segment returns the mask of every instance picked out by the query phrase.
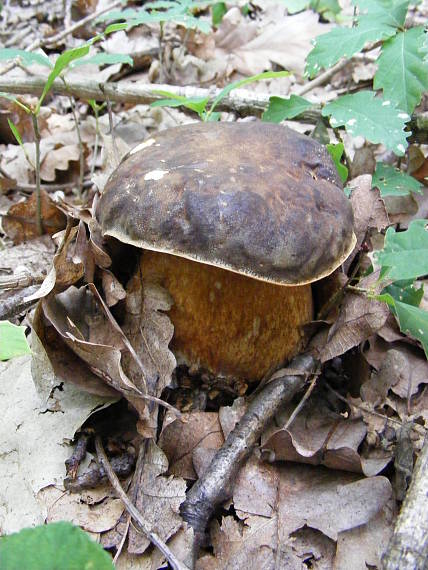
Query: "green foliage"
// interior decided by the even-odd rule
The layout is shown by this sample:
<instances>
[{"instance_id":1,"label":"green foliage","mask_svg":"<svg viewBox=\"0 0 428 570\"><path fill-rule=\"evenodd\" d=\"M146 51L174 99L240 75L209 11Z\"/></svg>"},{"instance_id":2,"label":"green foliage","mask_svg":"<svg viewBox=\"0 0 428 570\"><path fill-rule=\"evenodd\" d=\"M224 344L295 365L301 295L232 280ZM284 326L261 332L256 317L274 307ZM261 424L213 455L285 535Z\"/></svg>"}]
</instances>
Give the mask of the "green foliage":
<instances>
[{"instance_id":1,"label":"green foliage","mask_svg":"<svg viewBox=\"0 0 428 570\"><path fill-rule=\"evenodd\" d=\"M292 95L288 98L283 98L275 96L270 97L269 102L269 106L262 116L262 121L277 123L281 122L282 120L291 119L299 115L314 106L311 102L299 96Z\"/></svg>"},{"instance_id":2,"label":"green foliage","mask_svg":"<svg viewBox=\"0 0 428 570\"><path fill-rule=\"evenodd\" d=\"M120 54L100 52L92 56L83 58L75 61L73 66L92 64L99 65L110 65L120 63L127 64L133 67L133 60L130 56L125 54Z\"/></svg>"},{"instance_id":3,"label":"green foliage","mask_svg":"<svg viewBox=\"0 0 428 570\"><path fill-rule=\"evenodd\" d=\"M399 169L383 163L378 162L376 165L376 169L372 179L372 186L379 188L382 197L391 196L401 196L408 195L413 192L418 193L422 193L422 184L418 182L415 178L403 172Z\"/></svg>"},{"instance_id":4,"label":"green foliage","mask_svg":"<svg viewBox=\"0 0 428 570\"><path fill-rule=\"evenodd\" d=\"M424 310L406 303L396 300L390 294L387 293L377 296L377 299L386 302L390 307L398 320L401 332L408 334L420 341L424 349L426 357L428 358L428 312Z\"/></svg>"},{"instance_id":5,"label":"green foliage","mask_svg":"<svg viewBox=\"0 0 428 570\"><path fill-rule=\"evenodd\" d=\"M376 253L376 260L382 268L381 273L381 278L385 278L395 281L399 281L421 277L428 274L428 220L413 220L406 231L401 232L397 232L392 228L388 228L385 237L384 249Z\"/></svg>"},{"instance_id":6,"label":"green foliage","mask_svg":"<svg viewBox=\"0 0 428 570\"><path fill-rule=\"evenodd\" d=\"M214 4L211 6L212 24L214 27L218 27L227 11L227 7L225 3L223 2L218 2Z\"/></svg>"},{"instance_id":7,"label":"green foliage","mask_svg":"<svg viewBox=\"0 0 428 570\"><path fill-rule=\"evenodd\" d=\"M292 14L308 9L312 9L320 14L325 18L330 20L335 19L341 10L340 6L337 0L281 0L281 3L287 7L289 13Z\"/></svg>"},{"instance_id":8,"label":"green foliage","mask_svg":"<svg viewBox=\"0 0 428 570\"><path fill-rule=\"evenodd\" d=\"M32 353L26 339L24 326L17 326L7 321L0 321L0 360L7 360L17 356ZM1 563L0 568L2 568Z\"/></svg>"},{"instance_id":9,"label":"green foliage","mask_svg":"<svg viewBox=\"0 0 428 570\"><path fill-rule=\"evenodd\" d=\"M199 117L204 121L209 121L218 120L220 114L213 112L222 99L228 95L233 90L254 82L261 80L288 76L290 73L286 71L276 72L268 71L231 83L221 90L214 100L209 109L207 109L209 97L199 98L201 97L188 98L176 95L167 91L159 90L155 92L167 98L150 104L155 107L164 106L168 106L175 107L182 106L198 113Z\"/></svg>"},{"instance_id":10,"label":"green foliage","mask_svg":"<svg viewBox=\"0 0 428 570\"><path fill-rule=\"evenodd\" d=\"M379 97L375 97L375 93L368 91L361 91L356 93L342 96L327 104L322 111L322 116L331 116L330 123L333 127L344 126L348 133L354 136L362 136L372 143L382 143L401 157L405 152L407 145L406 137L411 133L404 133L405 121L409 119L408 115L395 108L390 102L384 101Z\"/></svg>"},{"instance_id":11,"label":"green foliage","mask_svg":"<svg viewBox=\"0 0 428 570\"><path fill-rule=\"evenodd\" d=\"M0 569L6 570L115 570L110 557L100 545L91 540L87 534L79 528L67 522L60 522L37 527L25 529L17 533L0 538Z\"/></svg>"},{"instance_id":12,"label":"green foliage","mask_svg":"<svg viewBox=\"0 0 428 570\"><path fill-rule=\"evenodd\" d=\"M392 101L397 107L410 114L421 101L422 93L428 90L428 68L426 58L427 48L424 44L426 37L423 27L416 27L399 33L384 43L382 47L382 52L378 60L378 70L374 78L374 88L383 90L384 97Z\"/></svg>"},{"instance_id":13,"label":"green foliage","mask_svg":"<svg viewBox=\"0 0 428 570\"><path fill-rule=\"evenodd\" d=\"M9 119L8 120L8 124L19 146L20 144L21 148L23 145L23 141L21 136L17 128L13 122Z\"/></svg>"},{"instance_id":14,"label":"green foliage","mask_svg":"<svg viewBox=\"0 0 428 570\"><path fill-rule=\"evenodd\" d=\"M397 317L401 331L412 336L420 341L428 359L428 312L418 307L423 295L423 287L415 288L412 280L428 274L428 220L414 220L409 226L408 230L401 232L397 232L392 228L387 229L383 251L375 252L375 259L381 267L380 279L392 280L393 283L386 287L381 295L376 296L377 299L386 302Z\"/></svg>"},{"instance_id":15,"label":"green foliage","mask_svg":"<svg viewBox=\"0 0 428 570\"><path fill-rule=\"evenodd\" d=\"M116 10L101 16L99 20L107 21L116 20L123 20L128 28L131 28L143 24L156 23L163 24L167 22L173 22L186 28L199 30L204 33L208 33L212 30L209 21L201 19L194 15L194 11L200 10L218 4L218 0L207 0L203 1L193 0L155 0L157 1L145 3L143 7L138 9L126 9L122 11Z\"/></svg>"},{"instance_id":16,"label":"green foliage","mask_svg":"<svg viewBox=\"0 0 428 570\"><path fill-rule=\"evenodd\" d=\"M337 144L327 144L326 147L328 151L334 162L340 177L343 183L347 181L348 175L348 169L341 161L342 156L344 152L344 146L342 142Z\"/></svg>"},{"instance_id":17,"label":"green foliage","mask_svg":"<svg viewBox=\"0 0 428 570\"><path fill-rule=\"evenodd\" d=\"M0 60L8 60L15 59L19 58L25 66L30 66L34 64L42 65L51 68L51 63L48 57L39 53L36 53L14 48L2 48L0 51Z\"/></svg>"},{"instance_id":18,"label":"green foliage","mask_svg":"<svg viewBox=\"0 0 428 570\"><path fill-rule=\"evenodd\" d=\"M360 11L356 19L356 27L338 27L325 34L318 37L314 42L314 47L307 58L306 72L311 78L323 68L327 69L336 63L343 57L349 58L361 50L368 42L375 42L387 39L395 35L404 24L409 1L391 0L358 0L354 3L359 7Z\"/></svg>"}]
</instances>

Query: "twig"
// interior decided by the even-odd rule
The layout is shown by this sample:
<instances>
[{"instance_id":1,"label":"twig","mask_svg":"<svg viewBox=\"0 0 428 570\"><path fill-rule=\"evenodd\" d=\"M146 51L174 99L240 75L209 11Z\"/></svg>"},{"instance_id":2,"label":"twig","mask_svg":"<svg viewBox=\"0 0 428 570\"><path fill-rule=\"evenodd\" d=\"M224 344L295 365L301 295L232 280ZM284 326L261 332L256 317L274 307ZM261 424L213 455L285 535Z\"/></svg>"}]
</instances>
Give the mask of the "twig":
<instances>
[{"instance_id":1,"label":"twig","mask_svg":"<svg viewBox=\"0 0 428 570\"><path fill-rule=\"evenodd\" d=\"M129 499L122 487L116 475L112 469L105 453L100 437L98 435L95 440L95 445L98 459L105 471L112 486L122 501L126 509L138 524L145 535L161 552L165 557L174 570L189 570L189 568L176 558L168 547L157 534L150 529L149 525L144 519L139 511Z\"/></svg>"},{"instance_id":2,"label":"twig","mask_svg":"<svg viewBox=\"0 0 428 570\"><path fill-rule=\"evenodd\" d=\"M37 302L37 300L31 301L25 301L26 297L34 294L39 289L39 285L33 285L7 296L7 299L2 300L0 304L0 320L5 320L13 318L28 309Z\"/></svg>"},{"instance_id":3,"label":"twig","mask_svg":"<svg viewBox=\"0 0 428 570\"><path fill-rule=\"evenodd\" d=\"M339 62L335 65L324 72L311 81L308 82L299 88L294 91L294 94L300 96L325 83L334 75L339 71L345 67L350 63L350 59L346 59Z\"/></svg>"},{"instance_id":4,"label":"twig","mask_svg":"<svg viewBox=\"0 0 428 570\"><path fill-rule=\"evenodd\" d=\"M217 89L207 89L190 86L185 87L172 85L154 84L142 84L129 81L123 81L119 83L107 82L103 84L90 80L68 80L66 89L61 80L57 80L53 82L51 92L62 95L69 95L86 100L92 99L99 101L119 102L133 104L149 104L165 98L158 91L167 91L174 95L188 98L195 97L209 97L209 103L212 103L221 90ZM277 93L267 94L254 92L244 89L235 89L217 105L218 110L233 111L242 115L255 114L260 114L268 107L270 96L282 96ZM31 94L41 96L45 83L45 79L41 77L0 77L0 91L16 94ZM420 142L428 141L428 111L420 113L414 113L408 127L414 132L408 140ZM315 108L305 111L294 119L300 122L315 124L321 117L320 109Z\"/></svg>"},{"instance_id":5,"label":"twig","mask_svg":"<svg viewBox=\"0 0 428 570\"><path fill-rule=\"evenodd\" d=\"M305 385L308 373L313 373L318 363L311 354L303 354L294 358L288 368L294 371L299 370L301 374L293 373L289 375L285 374L267 383L263 389L257 394L244 415L227 438L223 445L214 457L207 471L194 485L189 491L186 499L180 508L183 519L191 525L195 532L195 539L193 551L194 560L196 560L199 547L203 542L206 526L216 507L231 496L232 483L242 464L248 457L268 424L282 406L286 403Z\"/></svg>"},{"instance_id":6,"label":"twig","mask_svg":"<svg viewBox=\"0 0 428 570\"><path fill-rule=\"evenodd\" d=\"M388 547L382 559L382 570L424 570L428 564L428 506L427 502L428 490L428 436L426 436L422 450L419 455L413 474L412 480L397 521L393 535L390 540Z\"/></svg>"},{"instance_id":7,"label":"twig","mask_svg":"<svg viewBox=\"0 0 428 570\"><path fill-rule=\"evenodd\" d=\"M45 277L41 274L31 274L28 269L21 272L5 276L0 276L0 289L19 289L42 283Z\"/></svg>"}]
</instances>

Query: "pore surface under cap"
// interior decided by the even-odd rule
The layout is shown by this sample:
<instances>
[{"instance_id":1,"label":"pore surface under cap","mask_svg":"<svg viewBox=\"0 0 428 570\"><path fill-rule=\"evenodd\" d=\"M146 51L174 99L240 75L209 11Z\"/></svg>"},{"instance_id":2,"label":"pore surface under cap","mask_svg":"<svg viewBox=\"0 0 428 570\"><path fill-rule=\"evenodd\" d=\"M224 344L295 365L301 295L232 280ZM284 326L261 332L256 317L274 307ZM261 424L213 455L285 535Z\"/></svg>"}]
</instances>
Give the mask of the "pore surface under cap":
<instances>
[{"instance_id":1,"label":"pore surface under cap","mask_svg":"<svg viewBox=\"0 0 428 570\"><path fill-rule=\"evenodd\" d=\"M329 274L345 260L354 247L353 218L351 206L343 192L338 174L326 149L316 141L282 126L255 121L236 123L198 123L166 130L155 135L133 149L125 158L110 178L100 199L96 215L105 234L141 248L173 254L227 269L259 279L285 285L312 282Z\"/></svg>"}]
</instances>

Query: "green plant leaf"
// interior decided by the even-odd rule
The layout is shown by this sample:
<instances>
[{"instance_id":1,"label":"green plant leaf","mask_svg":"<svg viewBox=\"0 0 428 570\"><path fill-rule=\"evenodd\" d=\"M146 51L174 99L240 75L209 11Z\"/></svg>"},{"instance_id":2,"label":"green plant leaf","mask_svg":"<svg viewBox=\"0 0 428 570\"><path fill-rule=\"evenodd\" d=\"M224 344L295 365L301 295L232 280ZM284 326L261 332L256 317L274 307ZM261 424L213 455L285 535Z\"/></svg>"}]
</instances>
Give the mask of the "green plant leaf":
<instances>
[{"instance_id":1,"label":"green plant leaf","mask_svg":"<svg viewBox=\"0 0 428 570\"><path fill-rule=\"evenodd\" d=\"M406 137L411 134L404 132L405 122L409 117L401 111L397 109L388 101L383 101L381 97L376 97L372 91L361 91L354 94L344 95L329 103L322 110L322 116L331 116L330 123L333 128L344 126L348 133L354 136L362 136L372 143L382 143L396 154L400 156L404 155L407 145Z\"/></svg>"},{"instance_id":2,"label":"green plant leaf","mask_svg":"<svg viewBox=\"0 0 428 570\"><path fill-rule=\"evenodd\" d=\"M17 533L0 538L0 569L6 570L114 570L111 558L100 545L90 539L88 535L79 528L67 522L59 522L33 528L24 529Z\"/></svg>"},{"instance_id":3,"label":"green plant leaf","mask_svg":"<svg viewBox=\"0 0 428 570\"><path fill-rule=\"evenodd\" d=\"M341 159L344 152L344 147L343 143L333 144L328 143L326 146L327 149L334 162L340 177L343 183L347 181L348 175L348 169L345 165L341 163Z\"/></svg>"},{"instance_id":4,"label":"green plant leaf","mask_svg":"<svg viewBox=\"0 0 428 570\"><path fill-rule=\"evenodd\" d=\"M33 64L37 64L52 68L52 65L48 57L42 54L24 50L13 48L2 48L0 51L0 60L8 60L15 59L19 57L22 61L25 66L29 66Z\"/></svg>"},{"instance_id":5,"label":"green plant leaf","mask_svg":"<svg viewBox=\"0 0 428 570\"><path fill-rule=\"evenodd\" d=\"M351 28L345 27L338 27L316 38L313 43L314 47L307 57L306 73L310 78L317 74L322 68L327 69L335 64L343 57L349 58L360 50L368 43L387 39L395 35L398 29L403 26L408 6L409 0L359 0L355 2L360 9L360 13L357 17L357 25Z\"/></svg>"},{"instance_id":6,"label":"green plant leaf","mask_svg":"<svg viewBox=\"0 0 428 570\"><path fill-rule=\"evenodd\" d=\"M73 66L92 64L99 65L109 65L119 63L124 63L133 66L133 59L129 55L123 54L117 54L102 52L103 53L98 53L93 56L81 58L73 62Z\"/></svg>"},{"instance_id":7,"label":"green plant leaf","mask_svg":"<svg viewBox=\"0 0 428 570\"><path fill-rule=\"evenodd\" d=\"M223 2L218 2L212 5L211 9L212 23L214 27L218 27L227 11L227 7L225 3Z\"/></svg>"},{"instance_id":8,"label":"green plant leaf","mask_svg":"<svg viewBox=\"0 0 428 570\"><path fill-rule=\"evenodd\" d=\"M111 24L105 28L104 32L102 32L106 35L119 31L125 30L129 27L127 23L123 22L124 23L119 23Z\"/></svg>"},{"instance_id":9,"label":"green plant leaf","mask_svg":"<svg viewBox=\"0 0 428 570\"><path fill-rule=\"evenodd\" d=\"M397 107L410 114L420 102L423 93L428 90L428 63L426 59L427 49L424 45L426 35L423 27L415 27L400 33L383 44L381 55L377 61L378 69L374 78L374 89L383 89L384 98L391 100Z\"/></svg>"},{"instance_id":10,"label":"green plant leaf","mask_svg":"<svg viewBox=\"0 0 428 570\"><path fill-rule=\"evenodd\" d=\"M268 107L262 116L262 121L269 122L278 123L286 119L291 119L299 115L314 106L314 104L300 96L292 95L288 98L283 98L275 96L270 97Z\"/></svg>"},{"instance_id":11,"label":"green plant leaf","mask_svg":"<svg viewBox=\"0 0 428 570\"><path fill-rule=\"evenodd\" d=\"M149 106L156 107L176 107L183 106L197 113L201 116L205 111L207 104L209 100L209 97L199 97L187 98L183 96L179 96L164 90L154 90L153 92L168 98L154 102Z\"/></svg>"},{"instance_id":12,"label":"green plant leaf","mask_svg":"<svg viewBox=\"0 0 428 570\"><path fill-rule=\"evenodd\" d=\"M209 120L209 116L211 115L218 104L221 100L225 97L233 90L241 87L248 84L261 80L272 78L285 77L290 75L291 73L287 71L273 72L275 71L269 71L251 76L242 80L237 81L230 84L225 87L217 96L214 100L208 112L207 113L206 120Z\"/></svg>"},{"instance_id":13,"label":"green plant leaf","mask_svg":"<svg viewBox=\"0 0 428 570\"><path fill-rule=\"evenodd\" d=\"M53 69L49 75L46 82L36 108L35 113L37 116L43 101L51 88L53 83L58 76L68 67L71 62L83 57L89 53L90 45L100 37L98 35L89 42L82 46L65 51L57 59Z\"/></svg>"},{"instance_id":14,"label":"green plant leaf","mask_svg":"<svg viewBox=\"0 0 428 570\"><path fill-rule=\"evenodd\" d=\"M413 192L422 194L422 184L413 177L403 172L399 169L393 166L380 162L376 163L376 169L372 179L372 187L377 187L380 191L382 197L389 196L402 196L411 194Z\"/></svg>"},{"instance_id":15,"label":"green plant leaf","mask_svg":"<svg viewBox=\"0 0 428 570\"><path fill-rule=\"evenodd\" d=\"M389 294L383 294L376 297L376 299L386 302L391 307L398 320L401 332L412 336L420 341L424 349L426 357L428 358L428 312L420 308L396 300Z\"/></svg>"},{"instance_id":16,"label":"green plant leaf","mask_svg":"<svg viewBox=\"0 0 428 570\"><path fill-rule=\"evenodd\" d=\"M418 288L414 287L413 280L408 280L404 281L398 281L393 283L389 285L383 290L382 294L386 293L391 295L395 301L398 301L412 306L419 307L421 301L423 297L424 291L424 287L422 286Z\"/></svg>"},{"instance_id":17,"label":"green plant leaf","mask_svg":"<svg viewBox=\"0 0 428 570\"><path fill-rule=\"evenodd\" d=\"M281 0L281 4L285 6L287 9L289 14L294 14L301 11L306 10L309 6L311 2L311 0Z\"/></svg>"},{"instance_id":18,"label":"green plant leaf","mask_svg":"<svg viewBox=\"0 0 428 570\"><path fill-rule=\"evenodd\" d=\"M17 356L19 356L31 353L30 348L26 339L24 326L17 326L7 321L0 321L0 360L7 360ZM1 564L0 562L0 568L3 568Z\"/></svg>"},{"instance_id":19,"label":"green plant leaf","mask_svg":"<svg viewBox=\"0 0 428 570\"><path fill-rule=\"evenodd\" d=\"M401 232L397 232L392 228L388 228L385 237L384 249L375 253L375 258L381 267L381 278L391 279L393 281L400 281L410 279L414 279L428 274L428 220L413 220L406 231Z\"/></svg>"},{"instance_id":20,"label":"green plant leaf","mask_svg":"<svg viewBox=\"0 0 428 570\"><path fill-rule=\"evenodd\" d=\"M8 120L8 124L16 140L20 146L23 146L23 143L22 138L17 128L13 122L9 119L6 120Z\"/></svg>"}]
</instances>

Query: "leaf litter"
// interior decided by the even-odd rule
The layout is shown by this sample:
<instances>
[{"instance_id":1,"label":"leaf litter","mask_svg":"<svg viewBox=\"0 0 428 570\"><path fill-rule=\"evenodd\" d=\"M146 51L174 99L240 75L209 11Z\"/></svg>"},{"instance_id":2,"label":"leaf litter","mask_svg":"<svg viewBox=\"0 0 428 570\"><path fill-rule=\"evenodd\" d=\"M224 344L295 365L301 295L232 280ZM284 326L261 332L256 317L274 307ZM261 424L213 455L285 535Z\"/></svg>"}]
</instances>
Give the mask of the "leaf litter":
<instances>
[{"instance_id":1,"label":"leaf litter","mask_svg":"<svg viewBox=\"0 0 428 570\"><path fill-rule=\"evenodd\" d=\"M67 518L98 536L105 545L119 545L126 526L122 505L107 488L67 496L61 488L71 441L88 416L99 406L123 396L138 413L138 430L145 443L144 469L135 491L135 502L161 536L185 560L189 556L191 537L178 512L186 493L186 484L202 474L244 411L245 398L225 407L208 398L207 410L192 411L177 419L175 412L160 410L152 398L161 398L177 388L176 361L168 346L174 331L167 315L171 301L161 288L140 282L138 262L133 273L120 271L120 252L112 255L88 209L78 205L71 189L77 185L80 150L75 127L66 98L54 97L41 111L41 182L62 184L61 203L44 193L46 228L57 234L58 247L49 273L34 299L42 299L31 317L34 329L32 374L40 401L31 382L29 359L22 359L2 365L4 408L16 430L3 433L4 452L0 467L9 475L1 490L2 529L8 533L25 525ZM322 390L323 379L290 427L285 424L296 403L277 417L236 480L231 500L210 527L212 553L203 552L196 568L302 568L303 564L318 568L379 566L381 553L390 536L396 510L391 483L382 473L392 463L401 425L412 421L411 437L414 448L420 448L428 416L426 361L419 347L399 331L385 304L371 300L349 288L320 353L329 372L335 359L366 361L357 382L348 375L327 377L333 392ZM304 59L311 48L310 40L330 28L311 11L289 16L282 7L257 2L256 19L245 18L236 6L227 12L217 30L206 36L190 33L186 39L189 53L174 44L182 33L172 26L165 50L167 71L178 85L214 80L221 85L226 80L282 66L296 72L285 88L302 81ZM85 173L95 166L94 182L100 191L120 158L141 138L159 129L189 121L189 117L176 110L151 109L144 106L113 108L113 133L107 114L100 116L99 156L94 157L96 125L86 103L77 102ZM2 221L8 252L20 258L19 245L11 247L9 241L37 244L33 202L18 199L14 189L34 183L34 172L20 146L10 139L2 141L1 173L10 206ZM368 174L351 181L358 245L346 268L359 256L362 265L368 261L360 250L377 241L391 219L402 219L410 204L388 202L372 189ZM119 31L101 44L105 52L123 52L141 60L135 76L148 83L157 71L148 69L160 47L153 29L145 33L138 27L130 35ZM165 561L133 527L128 535L128 552L119 557L118 568L160 568ZM123 65L102 69L92 66L76 68L69 76L81 77L86 73L104 78L129 73ZM34 148L24 114L12 116L24 136L24 150L34 161ZM312 97L327 102L344 77L339 71L328 87L313 91ZM358 287L377 293L377 274L360 280ZM25 26L38 10L20 9L19 25ZM49 266L43 261L35 262L45 276ZM356 152L351 139L346 139L347 151ZM11 272L16 262L7 260L6 271ZM358 82L366 79L357 65ZM66 46L74 46L75 39L66 39ZM33 268L27 257L22 265Z\"/></svg>"}]
</instances>

